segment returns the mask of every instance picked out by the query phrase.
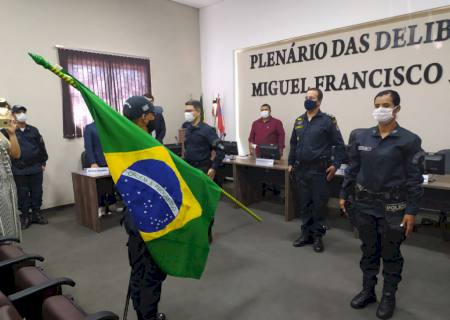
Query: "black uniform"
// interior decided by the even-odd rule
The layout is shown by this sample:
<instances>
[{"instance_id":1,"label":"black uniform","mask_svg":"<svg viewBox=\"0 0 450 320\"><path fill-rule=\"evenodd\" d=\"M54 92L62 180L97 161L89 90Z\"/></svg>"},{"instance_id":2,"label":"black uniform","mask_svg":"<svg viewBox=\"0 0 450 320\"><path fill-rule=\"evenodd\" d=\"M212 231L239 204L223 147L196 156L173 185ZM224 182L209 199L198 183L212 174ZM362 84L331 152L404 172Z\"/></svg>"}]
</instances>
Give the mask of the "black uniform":
<instances>
[{"instance_id":1,"label":"black uniform","mask_svg":"<svg viewBox=\"0 0 450 320\"><path fill-rule=\"evenodd\" d=\"M206 173L211 168L216 170L220 167L225 156L225 150L214 128L203 122L200 122L196 127L189 123L184 123L182 127L186 129L185 134L185 150L184 159L193 166L200 169ZM214 149L216 153L214 160L211 162L211 153Z\"/></svg>"},{"instance_id":2,"label":"black uniform","mask_svg":"<svg viewBox=\"0 0 450 320\"><path fill-rule=\"evenodd\" d=\"M167 275L160 269L151 256L136 226L134 219L127 208L124 217L124 222L125 228L129 237L127 242L129 258L129 262L131 267L131 272L129 286L129 293L133 302L133 306L137 314L138 320L148 320L165 319L165 316L158 314L158 304L160 300L162 283ZM148 99L142 96L134 96L127 99L123 107L123 113L127 118L136 123L136 120L149 113L155 114L154 106Z\"/></svg>"},{"instance_id":3,"label":"black uniform","mask_svg":"<svg viewBox=\"0 0 450 320\"><path fill-rule=\"evenodd\" d=\"M380 266L380 260L383 259L384 293L395 293L398 284L401 280L401 274L404 261L400 251L400 245L405 238L405 231L400 225L405 214L416 215L423 192L422 185L423 180L422 171L413 158L422 150L420 137L411 132L398 126L388 136L382 139L377 127L362 130L355 136L355 140L350 149L350 165L345 175L340 198L346 199L353 194L354 198L354 210L348 210L359 232L362 243L362 255L360 266L363 272L363 288L372 289L376 284Z\"/></svg>"},{"instance_id":4,"label":"black uniform","mask_svg":"<svg viewBox=\"0 0 450 320\"><path fill-rule=\"evenodd\" d=\"M184 144L185 146L184 159L191 165L201 170L206 174L210 168L216 170L220 167L225 156L225 149L214 128L203 122L201 122L196 126L194 126L190 123L184 123L182 127L186 129L185 134L185 140ZM212 242L212 225L214 224L214 220L212 220L208 233L209 242ZM211 159L211 153L214 149L215 153L215 157L213 161Z\"/></svg>"},{"instance_id":5,"label":"black uniform","mask_svg":"<svg viewBox=\"0 0 450 320\"><path fill-rule=\"evenodd\" d=\"M155 112L155 117L154 121L150 121L148 125L147 124L148 131L151 135L155 130L155 138L162 144L166 133L166 129L165 120L161 110L160 112Z\"/></svg>"},{"instance_id":6,"label":"black uniform","mask_svg":"<svg viewBox=\"0 0 450 320\"><path fill-rule=\"evenodd\" d=\"M315 237L319 237L325 235L325 230L324 225L326 217L326 206L330 197L329 183L326 179L326 168L333 164L338 170L345 156L345 146L335 118L320 111L309 121L306 113L295 120L294 127L290 141L289 165L294 165L300 201L300 213L303 221L302 228L302 232L306 235ZM332 161L332 147L335 146L334 157Z\"/></svg>"},{"instance_id":7,"label":"black uniform","mask_svg":"<svg viewBox=\"0 0 450 320\"><path fill-rule=\"evenodd\" d=\"M127 242L129 258L129 263L131 267L131 273L129 285L130 295L139 320L149 320L155 318L158 313L158 304L160 300L162 283L165 279L166 275L156 264L152 258L134 223L133 219L126 210L124 217L124 226L129 237Z\"/></svg>"},{"instance_id":8,"label":"black uniform","mask_svg":"<svg viewBox=\"0 0 450 320\"><path fill-rule=\"evenodd\" d=\"M12 170L17 188L19 209L23 214L28 215L30 210L35 213L39 212L42 205L43 185L43 167L45 167L48 156L43 139L38 129L33 126L27 124L23 130L17 128L16 133L17 139L19 143L21 151L21 157L18 159L12 159Z\"/></svg>"}]
</instances>

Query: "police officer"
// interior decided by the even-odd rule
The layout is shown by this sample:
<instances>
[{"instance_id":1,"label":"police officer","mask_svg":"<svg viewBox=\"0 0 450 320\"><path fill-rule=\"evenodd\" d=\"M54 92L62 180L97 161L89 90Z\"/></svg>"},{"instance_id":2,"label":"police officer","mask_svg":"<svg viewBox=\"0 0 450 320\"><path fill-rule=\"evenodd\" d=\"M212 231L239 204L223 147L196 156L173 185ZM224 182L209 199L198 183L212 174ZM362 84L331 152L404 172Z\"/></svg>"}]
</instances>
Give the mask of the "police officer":
<instances>
[{"instance_id":1,"label":"police officer","mask_svg":"<svg viewBox=\"0 0 450 320\"><path fill-rule=\"evenodd\" d=\"M19 209L22 213L20 217L22 229L27 229L31 223L44 224L48 223L47 219L41 215L40 209L42 204L43 188L43 175L48 157L43 138L36 127L27 124L28 116L26 107L19 105L15 105L11 110L17 122L16 134L21 150L21 158L12 160L12 169L17 189L18 197Z\"/></svg>"},{"instance_id":2,"label":"police officer","mask_svg":"<svg viewBox=\"0 0 450 320\"><path fill-rule=\"evenodd\" d=\"M129 291L138 320L162 320L167 319L163 313L158 313L158 304L160 299L162 282L166 279L166 274L159 268L150 255L146 246L142 239L131 215L126 211L124 217L124 225L129 237L127 245L128 247L129 261L131 268L131 273L129 287ZM148 123L154 120L154 107L148 99L142 96L133 96L126 101L123 107L123 114L130 120L143 130L147 132Z\"/></svg>"},{"instance_id":3,"label":"police officer","mask_svg":"<svg viewBox=\"0 0 450 320\"><path fill-rule=\"evenodd\" d=\"M359 232L362 243L362 257L359 263L363 273L363 290L351 300L351 306L356 309L360 309L376 301L375 288L380 267L380 261L383 260L383 272L384 280L383 295L377 310L377 317L381 319L388 319L392 317L396 305L395 295L401 276L404 260L401 254L400 245L412 232L422 193L422 171L415 161L415 156L421 152L421 139L415 134L399 126L396 120L397 115L400 110L400 96L396 91L386 90L377 94L374 100L373 118L378 122L377 126L359 132L350 151L350 166L345 175L341 193L340 206L343 211L353 216L353 220ZM346 200L354 192L354 210L349 210L346 206Z\"/></svg>"},{"instance_id":4,"label":"police officer","mask_svg":"<svg viewBox=\"0 0 450 320\"><path fill-rule=\"evenodd\" d=\"M214 128L203 122L202 107L201 103L195 100L191 100L185 103L185 118L186 122L182 125L185 130L185 140L184 144L185 148L184 159L191 165L201 170L205 173L212 179L214 179L218 168L220 167L225 156L225 149ZM209 231L209 241L212 241L211 227L213 223L212 221ZM211 160L212 156L212 151L215 151L215 155L214 160Z\"/></svg>"},{"instance_id":5,"label":"police officer","mask_svg":"<svg viewBox=\"0 0 450 320\"><path fill-rule=\"evenodd\" d=\"M154 130L155 133L155 138L162 144L164 138L166 134L166 129L165 120L163 114L163 107L161 106L156 106L154 105L154 110L155 110L154 114L155 118L154 121L150 121L148 125L148 131L151 135L152 134ZM154 104L154 96L150 93L147 93L143 96L150 100L151 103Z\"/></svg>"},{"instance_id":6,"label":"police officer","mask_svg":"<svg viewBox=\"0 0 450 320\"><path fill-rule=\"evenodd\" d=\"M290 173L294 169L300 201L300 212L302 220L301 234L293 243L293 247L300 247L312 243L315 252L322 252L324 248L322 238L325 234L326 207L330 196L329 183L345 157L345 146L335 118L329 114L323 113L320 109L323 97L322 91L317 88L309 88L306 94L304 105L306 112L295 120L294 127L290 141L290 149L288 161ZM335 145L335 152L332 160L332 149Z\"/></svg>"}]
</instances>

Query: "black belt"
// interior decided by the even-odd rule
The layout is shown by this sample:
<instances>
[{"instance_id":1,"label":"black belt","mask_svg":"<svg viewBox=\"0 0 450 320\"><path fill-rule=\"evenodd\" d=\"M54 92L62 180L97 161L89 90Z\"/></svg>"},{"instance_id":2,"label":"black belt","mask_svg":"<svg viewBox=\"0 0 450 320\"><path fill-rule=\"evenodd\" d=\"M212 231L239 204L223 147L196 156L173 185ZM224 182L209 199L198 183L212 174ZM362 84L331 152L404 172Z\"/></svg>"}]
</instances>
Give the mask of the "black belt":
<instances>
[{"instance_id":1,"label":"black belt","mask_svg":"<svg viewBox=\"0 0 450 320\"><path fill-rule=\"evenodd\" d=\"M296 161L295 164L296 168L301 169L321 169L325 170L328 167L329 163L328 161L322 160L317 160L319 161L306 162Z\"/></svg>"},{"instance_id":2,"label":"black belt","mask_svg":"<svg viewBox=\"0 0 450 320\"><path fill-rule=\"evenodd\" d=\"M212 161L208 159L200 161L192 161L186 160L188 163L194 167L199 167L210 166L212 163Z\"/></svg>"},{"instance_id":3,"label":"black belt","mask_svg":"<svg viewBox=\"0 0 450 320\"><path fill-rule=\"evenodd\" d=\"M355 195L357 200L382 201L406 201L406 188L402 187L394 187L378 192L374 192L370 190L359 184L355 184Z\"/></svg>"}]
</instances>

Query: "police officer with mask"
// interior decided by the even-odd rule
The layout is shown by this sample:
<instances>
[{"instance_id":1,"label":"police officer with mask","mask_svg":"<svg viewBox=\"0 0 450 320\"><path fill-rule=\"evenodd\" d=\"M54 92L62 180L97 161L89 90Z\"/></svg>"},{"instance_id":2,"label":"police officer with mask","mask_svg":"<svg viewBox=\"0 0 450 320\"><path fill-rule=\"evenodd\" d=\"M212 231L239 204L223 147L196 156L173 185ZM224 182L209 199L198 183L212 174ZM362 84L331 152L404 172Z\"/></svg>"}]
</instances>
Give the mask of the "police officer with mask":
<instances>
[{"instance_id":1,"label":"police officer with mask","mask_svg":"<svg viewBox=\"0 0 450 320\"><path fill-rule=\"evenodd\" d=\"M124 225L129 237L127 242L129 258L129 262L131 267L131 273L129 287L129 294L133 302L134 308L137 314L138 320L162 320L167 319L163 313L158 313L158 304L160 299L162 282L166 279L166 275L153 260L145 244L140 235L131 215L126 211L124 217ZM148 126L149 122L154 120L154 108L151 102L146 98L142 96L133 96L126 101L123 107L123 115L133 122L144 131L148 132Z\"/></svg>"},{"instance_id":2,"label":"police officer with mask","mask_svg":"<svg viewBox=\"0 0 450 320\"><path fill-rule=\"evenodd\" d=\"M26 107L19 105L14 105L11 111L17 122L16 134L21 150L21 158L12 160L12 169L17 189L19 209L22 213L20 217L21 219L21 225L23 229L27 228L33 223L42 224L48 224L47 220L40 211L42 203L43 189L43 175L48 157L44 141L39 131L36 127L27 124L28 116Z\"/></svg>"},{"instance_id":3,"label":"police officer with mask","mask_svg":"<svg viewBox=\"0 0 450 320\"><path fill-rule=\"evenodd\" d=\"M363 273L363 290L351 300L351 306L356 309L365 308L368 304L376 302L375 288L381 260L383 261L383 272L384 280L383 295L376 314L379 319L388 319L392 317L396 306L395 294L400 281L404 260L401 254L400 245L413 230L415 219L423 192L422 185L423 180L421 168L415 163L415 156L422 151L421 146L421 139L415 134L399 126L396 120L397 115L400 110L400 96L396 91L386 90L375 95L373 117L378 122L377 126L359 132L350 151L350 166L345 175L341 193L340 206L345 213L350 214L359 232L362 243L362 257L359 263ZM353 192L354 209L349 211L346 207L346 200Z\"/></svg>"},{"instance_id":4,"label":"police officer with mask","mask_svg":"<svg viewBox=\"0 0 450 320\"><path fill-rule=\"evenodd\" d=\"M184 142L185 150L184 159L191 165L201 170L208 175L211 179L215 178L216 172L222 163L225 156L225 149L214 128L203 122L202 110L202 106L200 102L195 100L191 100L185 103L185 122L182 127L186 129ZM212 242L211 227L213 223L212 222L209 231L209 241ZM215 151L215 156L212 161L212 151Z\"/></svg>"},{"instance_id":5,"label":"police officer with mask","mask_svg":"<svg viewBox=\"0 0 450 320\"><path fill-rule=\"evenodd\" d=\"M150 121L148 125L148 131L151 135L154 131L155 133L155 138L162 144L164 138L166 134L166 129L165 120L163 114L163 107L154 105L154 111L155 109L154 116L155 117L154 121ZM147 93L143 96L150 100L151 103L154 104L154 97L151 93Z\"/></svg>"},{"instance_id":6,"label":"police officer with mask","mask_svg":"<svg viewBox=\"0 0 450 320\"><path fill-rule=\"evenodd\" d=\"M290 149L288 161L290 173L294 168L300 201L300 212L302 220L301 235L293 243L293 247L301 247L311 243L315 252L322 252L324 248L322 238L325 234L326 207L330 196L329 183L333 178L336 171L345 157L345 146L335 118L325 113L320 110L323 94L319 88L309 88L306 94L304 105L306 112L295 120L294 127L290 141ZM332 160L332 149L335 145L335 152Z\"/></svg>"}]
</instances>

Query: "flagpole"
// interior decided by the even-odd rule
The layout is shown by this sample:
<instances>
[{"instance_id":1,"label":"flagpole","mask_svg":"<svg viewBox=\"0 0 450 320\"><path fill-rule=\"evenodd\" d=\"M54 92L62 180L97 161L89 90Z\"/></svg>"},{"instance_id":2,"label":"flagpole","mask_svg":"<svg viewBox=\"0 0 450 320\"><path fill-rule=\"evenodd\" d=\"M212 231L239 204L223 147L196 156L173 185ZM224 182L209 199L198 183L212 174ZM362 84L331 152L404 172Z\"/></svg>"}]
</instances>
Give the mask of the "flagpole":
<instances>
[{"instance_id":1,"label":"flagpole","mask_svg":"<svg viewBox=\"0 0 450 320\"><path fill-rule=\"evenodd\" d=\"M60 70L63 68L58 65L53 65L46 61L43 57L31 53L27 53L35 62L36 63L49 70L62 79L67 83L77 89L79 89L76 81L70 76L65 74Z\"/></svg>"},{"instance_id":2,"label":"flagpole","mask_svg":"<svg viewBox=\"0 0 450 320\"><path fill-rule=\"evenodd\" d=\"M224 190L222 189L221 188L221 192L227 197L231 200L242 209L259 222L263 221L262 220L262 218L248 208L230 194Z\"/></svg>"}]
</instances>

